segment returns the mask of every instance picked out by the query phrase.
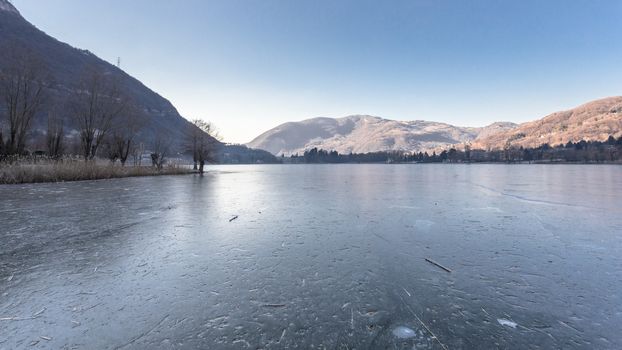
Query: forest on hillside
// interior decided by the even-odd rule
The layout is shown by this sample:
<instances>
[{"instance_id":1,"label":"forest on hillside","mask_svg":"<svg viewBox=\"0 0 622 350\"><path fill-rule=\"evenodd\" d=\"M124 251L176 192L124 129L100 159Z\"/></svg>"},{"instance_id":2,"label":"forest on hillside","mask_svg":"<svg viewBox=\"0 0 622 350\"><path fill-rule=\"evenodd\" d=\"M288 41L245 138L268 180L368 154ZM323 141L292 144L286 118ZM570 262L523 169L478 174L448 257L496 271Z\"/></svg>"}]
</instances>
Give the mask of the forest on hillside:
<instances>
[{"instance_id":1,"label":"forest on hillside","mask_svg":"<svg viewBox=\"0 0 622 350\"><path fill-rule=\"evenodd\" d=\"M524 162L533 163L561 163L565 162L580 163L614 163L622 161L622 136L617 138L610 136L605 142L589 141L570 142L554 146L544 144L536 148L513 147L509 141L502 150L489 150L473 149L468 145L464 145L462 149L452 148L437 153L419 152L387 151L381 152L341 154L335 151L330 151L314 148L306 151L301 155L295 154L288 157L282 157L283 162L290 163L470 163L487 162L520 163Z\"/></svg>"}]
</instances>

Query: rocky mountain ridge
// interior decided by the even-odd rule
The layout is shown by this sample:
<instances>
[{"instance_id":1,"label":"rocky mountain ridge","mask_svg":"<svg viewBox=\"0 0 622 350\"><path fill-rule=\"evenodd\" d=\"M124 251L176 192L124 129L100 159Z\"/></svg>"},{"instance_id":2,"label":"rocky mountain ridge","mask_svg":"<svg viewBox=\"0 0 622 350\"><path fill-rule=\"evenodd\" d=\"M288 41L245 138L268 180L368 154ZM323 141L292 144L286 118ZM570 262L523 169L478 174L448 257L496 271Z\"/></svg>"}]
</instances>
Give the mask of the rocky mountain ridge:
<instances>
[{"instance_id":1,"label":"rocky mountain ridge","mask_svg":"<svg viewBox=\"0 0 622 350\"><path fill-rule=\"evenodd\" d=\"M459 127L443 123L419 120L413 121L400 121L360 115L338 118L316 118L295 122L285 123L263 133L247 144L251 147L266 150L276 155L302 154L306 150L315 148L338 152L344 154L383 151L403 151L408 152L439 151L453 147L462 148L468 143L473 149L494 150L511 146L516 147L532 148L547 144L553 146L569 142L588 141L605 141L609 136L618 137L622 136L622 95L595 100L568 110L553 113L541 119L520 124L505 122L498 122L482 128L472 127Z\"/></svg>"},{"instance_id":2,"label":"rocky mountain ridge","mask_svg":"<svg viewBox=\"0 0 622 350\"><path fill-rule=\"evenodd\" d=\"M335 150L341 153L363 153L379 151L421 151L470 142L479 136L507 130L517 126L512 123L495 123L484 128L454 126L449 124L422 120L408 121L400 121L365 115L355 115L342 118L316 118L283 124L262 134L246 145L250 147L266 150L276 155L287 155L302 153L306 150L313 148L328 150Z\"/></svg>"}]
</instances>

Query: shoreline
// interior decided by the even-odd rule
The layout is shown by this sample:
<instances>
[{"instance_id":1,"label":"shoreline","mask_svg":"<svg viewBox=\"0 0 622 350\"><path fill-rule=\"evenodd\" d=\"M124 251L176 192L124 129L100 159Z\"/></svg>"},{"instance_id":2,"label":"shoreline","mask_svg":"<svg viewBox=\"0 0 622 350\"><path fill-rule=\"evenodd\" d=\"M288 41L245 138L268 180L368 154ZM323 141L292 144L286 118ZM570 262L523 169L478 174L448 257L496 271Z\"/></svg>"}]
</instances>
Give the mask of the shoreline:
<instances>
[{"instance_id":1,"label":"shoreline","mask_svg":"<svg viewBox=\"0 0 622 350\"><path fill-rule=\"evenodd\" d=\"M354 165L361 164L362 165L366 164L383 165L622 165L622 161L618 161L610 162L612 161L598 162L570 162L566 161L552 162L535 162L521 161L519 162L393 162L389 163L385 162L342 162L332 163L328 162L320 163L294 163L296 162L275 164L276 165L347 165L345 164ZM226 164L229 165L239 165L237 164Z\"/></svg>"},{"instance_id":2,"label":"shoreline","mask_svg":"<svg viewBox=\"0 0 622 350\"><path fill-rule=\"evenodd\" d=\"M186 175L198 174L197 170L178 165L166 167L159 170L150 166L127 166L123 167L117 164L110 164L106 165L85 163L42 164L36 164L0 165L0 185L16 185L46 183L57 183L104 180L138 177ZM622 165L622 162L514 162L510 163L500 162L469 162L443 163L439 162L429 163L416 162L390 163L379 162L359 163L350 162L346 163L297 163L263 164L258 165L272 165L276 166L283 165L583 165L587 166ZM213 164L230 166L257 165L259 164Z\"/></svg>"},{"instance_id":3,"label":"shoreline","mask_svg":"<svg viewBox=\"0 0 622 350\"><path fill-rule=\"evenodd\" d=\"M137 177L176 175L188 175L197 173L193 169L180 166L169 166L159 169L149 166L122 166L118 164L102 164L78 162L73 162L69 163L55 163L4 164L0 164L0 185L17 185L41 183L57 183L83 181L105 180L109 179Z\"/></svg>"}]
</instances>

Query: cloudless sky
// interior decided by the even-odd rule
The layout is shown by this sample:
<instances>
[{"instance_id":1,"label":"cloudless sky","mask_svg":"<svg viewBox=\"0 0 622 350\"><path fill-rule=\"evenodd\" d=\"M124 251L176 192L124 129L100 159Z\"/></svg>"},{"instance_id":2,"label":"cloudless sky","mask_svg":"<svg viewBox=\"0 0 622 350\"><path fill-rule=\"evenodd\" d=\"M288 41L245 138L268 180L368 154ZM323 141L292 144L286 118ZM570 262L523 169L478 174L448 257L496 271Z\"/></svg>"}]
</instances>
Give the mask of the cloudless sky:
<instances>
[{"instance_id":1,"label":"cloudless sky","mask_svg":"<svg viewBox=\"0 0 622 350\"><path fill-rule=\"evenodd\" d=\"M425 119L466 126L481 126L500 120L520 122L536 119L554 111L570 108L597 98L622 94L622 1L578 0L457 0L357 1L335 0L130 0L12 0L25 18L47 33L76 47L87 49L114 64L119 56L123 69L172 102L184 117L211 120L218 126L226 141L244 143L280 123L321 116L338 117L354 114L369 114L397 120Z\"/></svg>"}]
</instances>

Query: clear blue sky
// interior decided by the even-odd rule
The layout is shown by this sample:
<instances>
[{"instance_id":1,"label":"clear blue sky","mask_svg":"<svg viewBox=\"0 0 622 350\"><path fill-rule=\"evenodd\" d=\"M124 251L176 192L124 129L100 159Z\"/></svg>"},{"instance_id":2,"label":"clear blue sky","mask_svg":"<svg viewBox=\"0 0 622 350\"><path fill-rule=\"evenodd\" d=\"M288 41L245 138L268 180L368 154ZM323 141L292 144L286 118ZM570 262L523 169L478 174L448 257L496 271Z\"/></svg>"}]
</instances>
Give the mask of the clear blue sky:
<instances>
[{"instance_id":1,"label":"clear blue sky","mask_svg":"<svg viewBox=\"0 0 622 350\"><path fill-rule=\"evenodd\" d=\"M576 0L488 0L476 1L410 0L406 1L234 0L13 0L16 6L29 21L56 38L92 52L111 62L121 56L122 68L171 101L187 119L201 118L215 122L228 142L247 142L260 133L283 122L322 116L338 117L353 114L370 114L398 120L426 119L468 126L480 126L499 120L521 122L605 96L622 95L622 1Z\"/></svg>"}]
</instances>

